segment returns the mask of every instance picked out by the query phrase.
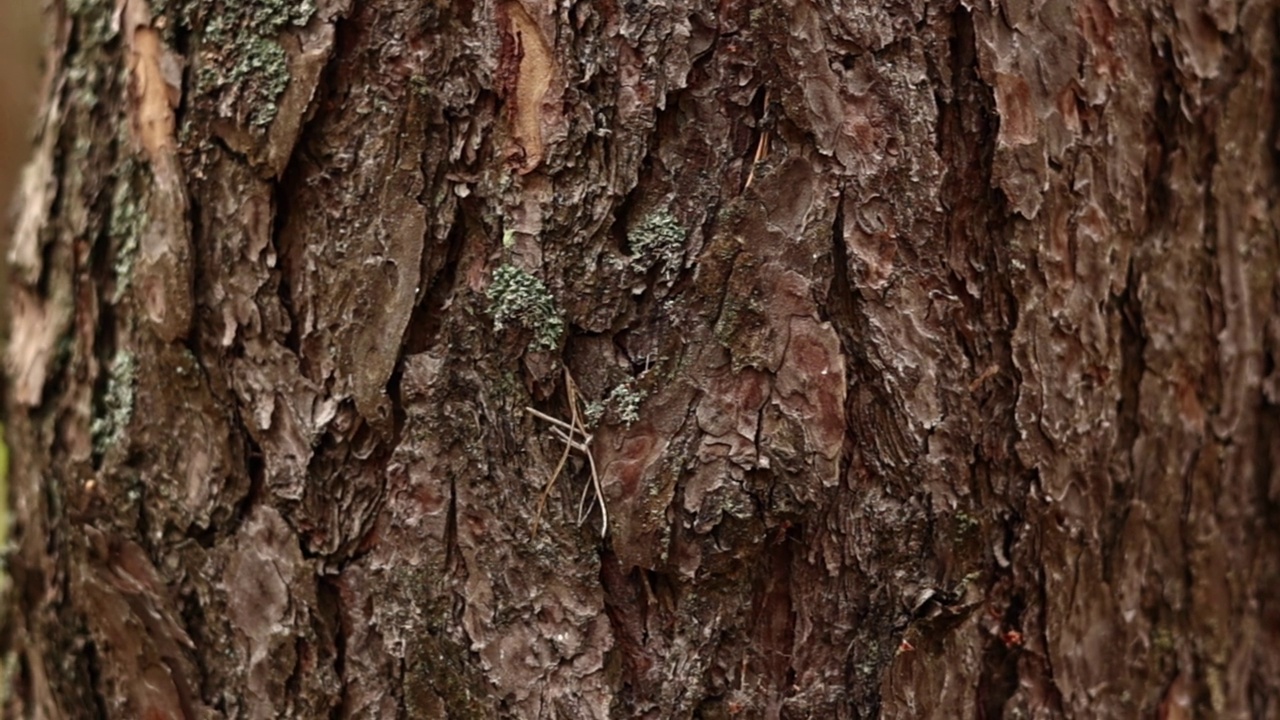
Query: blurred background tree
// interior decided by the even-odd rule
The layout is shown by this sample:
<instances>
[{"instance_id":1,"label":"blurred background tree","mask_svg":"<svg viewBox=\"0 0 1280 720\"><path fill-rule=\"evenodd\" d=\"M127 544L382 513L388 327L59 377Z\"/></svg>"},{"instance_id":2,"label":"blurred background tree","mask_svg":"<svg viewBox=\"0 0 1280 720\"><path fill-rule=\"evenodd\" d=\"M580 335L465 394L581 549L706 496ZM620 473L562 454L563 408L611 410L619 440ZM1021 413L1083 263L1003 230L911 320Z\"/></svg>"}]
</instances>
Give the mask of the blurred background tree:
<instances>
[{"instance_id":1,"label":"blurred background tree","mask_svg":"<svg viewBox=\"0 0 1280 720\"><path fill-rule=\"evenodd\" d=\"M31 118L36 106L39 74L39 53L42 39L39 22L40 8L37 0L4 0L0 6L0 121L0 210L6 211L5 222L0 223L0 263L6 257L11 229L7 213L12 204L13 192L24 162L29 153ZM0 425L0 544L7 543L8 516L7 447L2 438L4 426ZM0 337L7 342L8 313L0 313ZM0 272L0 301L7 297L7 272Z\"/></svg>"},{"instance_id":2,"label":"blurred background tree","mask_svg":"<svg viewBox=\"0 0 1280 720\"><path fill-rule=\"evenodd\" d=\"M0 98L4 98L0 105L0 197L4 201L3 209L9 208L14 186L25 158L29 153L30 117L35 107L39 68L38 60L41 37L39 30L39 3L35 0L6 0L0 4ZM0 237L7 249L9 229L6 222ZM0 320L0 324L7 327L7 322ZM5 286L0 278L0 290Z\"/></svg>"},{"instance_id":3,"label":"blurred background tree","mask_svg":"<svg viewBox=\"0 0 1280 720\"><path fill-rule=\"evenodd\" d=\"M16 178L27 152L26 141L29 135L31 113L35 107L36 89L38 78L38 56L41 38L39 30L39 9L37 0L10 0L0 4L0 94L5 100L0 105L0 189L8 202Z\"/></svg>"}]
</instances>

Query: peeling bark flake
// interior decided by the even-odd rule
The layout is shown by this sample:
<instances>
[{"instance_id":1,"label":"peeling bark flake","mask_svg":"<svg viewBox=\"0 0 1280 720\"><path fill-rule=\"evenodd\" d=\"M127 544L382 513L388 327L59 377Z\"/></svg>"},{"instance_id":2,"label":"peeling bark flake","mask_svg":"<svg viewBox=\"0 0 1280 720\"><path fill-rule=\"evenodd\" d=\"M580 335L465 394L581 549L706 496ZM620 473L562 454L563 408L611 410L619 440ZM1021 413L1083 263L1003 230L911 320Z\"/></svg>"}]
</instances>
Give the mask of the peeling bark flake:
<instances>
[{"instance_id":1,"label":"peeling bark flake","mask_svg":"<svg viewBox=\"0 0 1280 720\"><path fill-rule=\"evenodd\" d=\"M136 139L151 166L153 182L146 204L147 221L139 239L140 256L136 272L136 281L147 315L160 337L169 342L185 338L189 331L193 313L193 284L189 208L185 179L177 154L175 108L179 104L182 94L180 61L164 44L157 30L152 28L148 4L143 0L126 0L123 15L123 33L130 52L129 67L131 97L130 114Z\"/></svg>"}]
</instances>

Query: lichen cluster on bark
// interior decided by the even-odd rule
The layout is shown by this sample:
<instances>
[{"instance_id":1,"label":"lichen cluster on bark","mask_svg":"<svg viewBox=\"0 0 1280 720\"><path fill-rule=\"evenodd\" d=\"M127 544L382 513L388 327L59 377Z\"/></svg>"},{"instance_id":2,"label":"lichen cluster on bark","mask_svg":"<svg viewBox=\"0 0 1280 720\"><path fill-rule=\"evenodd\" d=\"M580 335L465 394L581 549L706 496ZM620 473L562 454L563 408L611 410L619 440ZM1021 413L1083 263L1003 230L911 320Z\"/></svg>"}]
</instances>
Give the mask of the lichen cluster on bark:
<instances>
[{"instance_id":1,"label":"lichen cluster on bark","mask_svg":"<svg viewBox=\"0 0 1280 720\"><path fill-rule=\"evenodd\" d=\"M1280 717L1280 211L1277 207L1277 18L1274 3L765 0L761 2L480 0L54 0L48 93L10 244L12 330L6 362L15 537L4 639L14 717L1087 718ZM525 409L590 425L589 457L571 452L536 533L533 510L566 451L554 428ZM610 518L605 537L588 489L593 464Z\"/></svg>"}]
</instances>

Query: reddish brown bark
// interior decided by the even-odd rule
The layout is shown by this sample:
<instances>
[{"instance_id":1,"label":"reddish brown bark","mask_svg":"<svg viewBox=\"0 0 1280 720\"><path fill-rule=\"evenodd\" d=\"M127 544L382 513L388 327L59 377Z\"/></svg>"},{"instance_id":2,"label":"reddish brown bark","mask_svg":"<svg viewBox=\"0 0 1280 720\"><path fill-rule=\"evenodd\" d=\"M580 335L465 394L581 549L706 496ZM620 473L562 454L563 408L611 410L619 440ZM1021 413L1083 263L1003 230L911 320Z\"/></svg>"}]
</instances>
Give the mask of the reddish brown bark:
<instances>
[{"instance_id":1,"label":"reddish brown bark","mask_svg":"<svg viewBox=\"0 0 1280 720\"><path fill-rule=\"evenodd\" d=\"M17 534L7 646L17 660L10 710L36 717L602 717L1268 718L1280 715L1280 370L1280 252L1276 224L1276 10L1266 2L1041 3L767 3L319 0L314 8L275 0L55 2L53 85L11 254L14 285L8 402ZM552 423L525 409L584 424L534 533L535 508L566 451ZM608 516L591 508L593 467Z\"/></svg>"}]
</instances>

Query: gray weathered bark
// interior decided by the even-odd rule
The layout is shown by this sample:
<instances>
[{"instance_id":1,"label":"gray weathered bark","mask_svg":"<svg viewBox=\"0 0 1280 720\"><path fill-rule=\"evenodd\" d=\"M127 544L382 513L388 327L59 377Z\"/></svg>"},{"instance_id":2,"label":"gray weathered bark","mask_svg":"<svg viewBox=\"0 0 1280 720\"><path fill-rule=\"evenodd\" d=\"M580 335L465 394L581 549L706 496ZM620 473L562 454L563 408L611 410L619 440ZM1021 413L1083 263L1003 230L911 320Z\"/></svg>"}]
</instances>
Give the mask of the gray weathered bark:
<instances>
[{"instance_id":1,"label":"gray weathered bark","mask_svg":"<svg viewBox=\"0 0 1280 720\"><path fill-rule=\"evenodd\" d=\"M16 533L6 645L15 660L9 711L30 717L1280 718L1280 255L1276 152L1277 15L1271 2L774 2L480 0L55 0L52 81L11 247L12 311L8 397ZM541 413L590 430L570 452Z\"/></svg>"}]
</instances>

